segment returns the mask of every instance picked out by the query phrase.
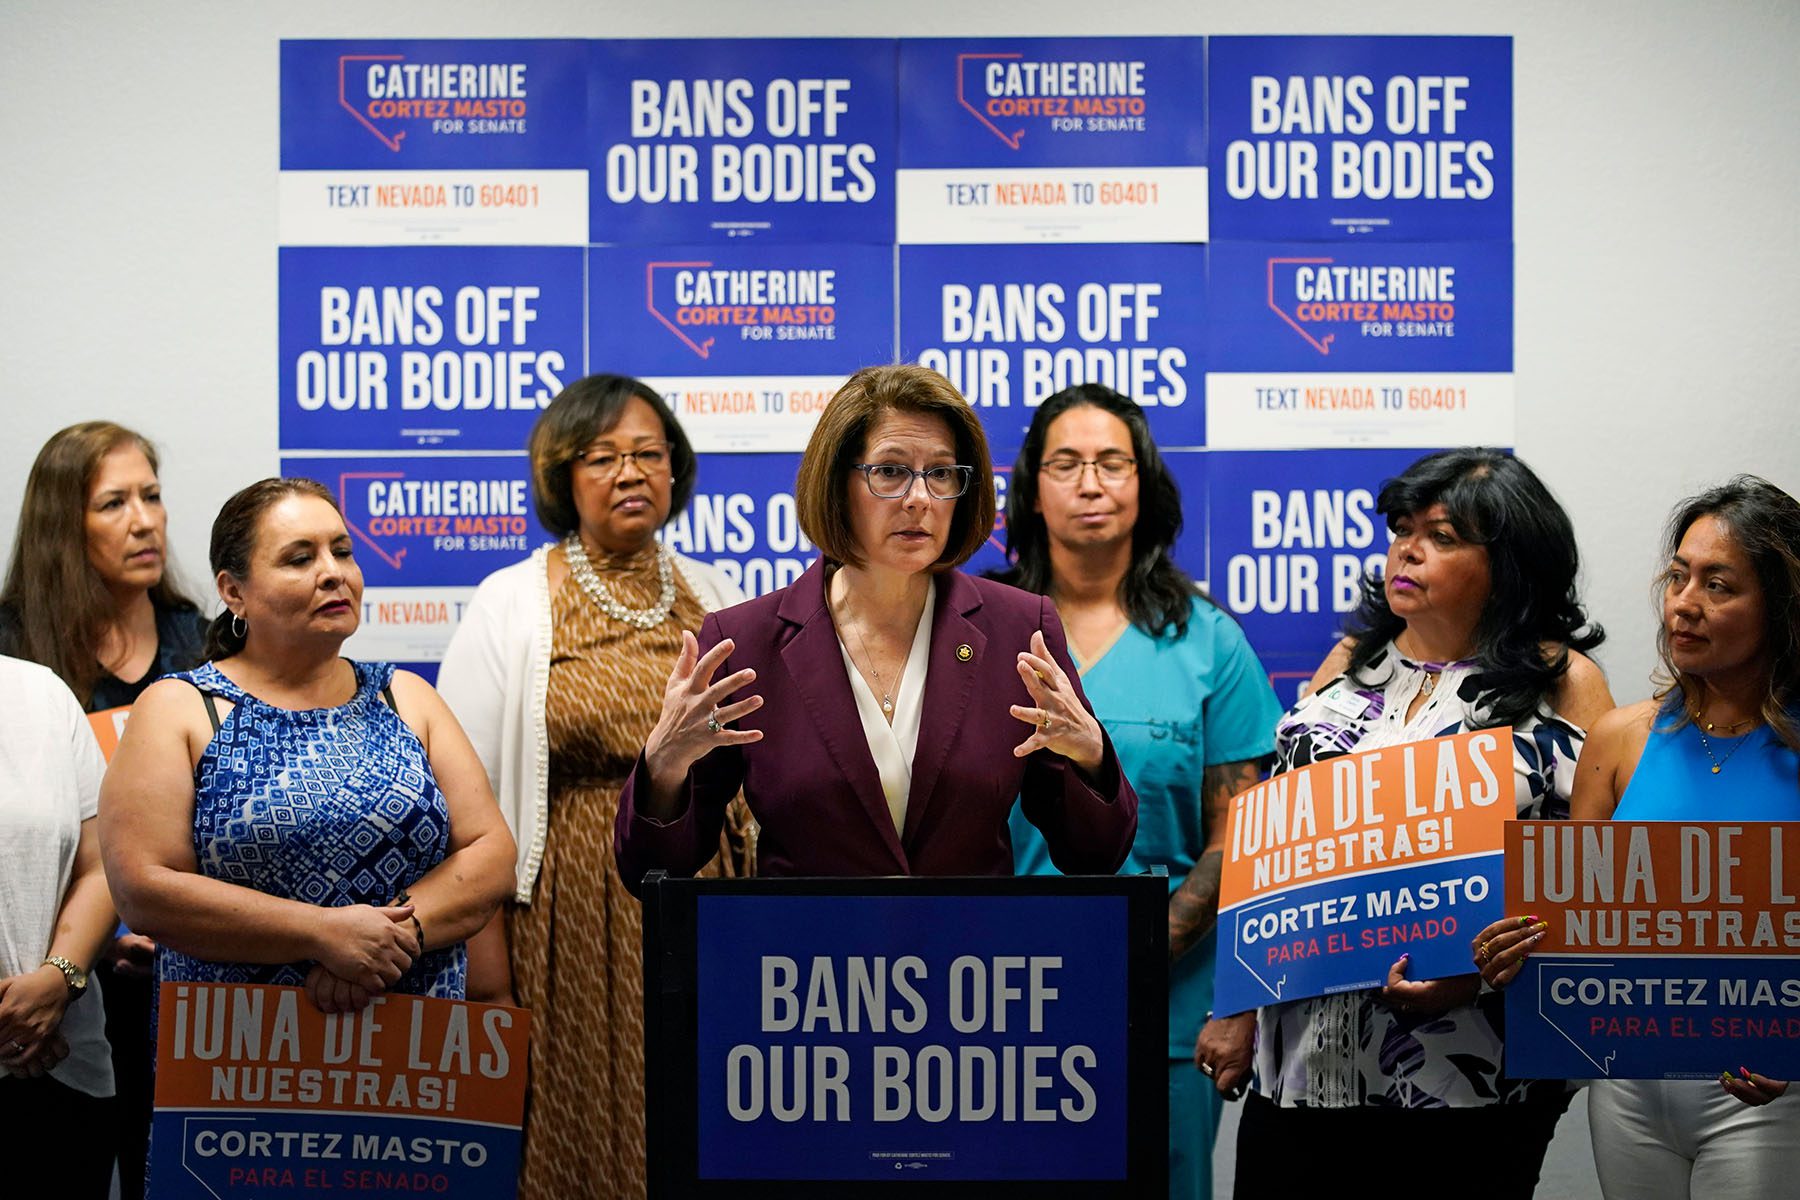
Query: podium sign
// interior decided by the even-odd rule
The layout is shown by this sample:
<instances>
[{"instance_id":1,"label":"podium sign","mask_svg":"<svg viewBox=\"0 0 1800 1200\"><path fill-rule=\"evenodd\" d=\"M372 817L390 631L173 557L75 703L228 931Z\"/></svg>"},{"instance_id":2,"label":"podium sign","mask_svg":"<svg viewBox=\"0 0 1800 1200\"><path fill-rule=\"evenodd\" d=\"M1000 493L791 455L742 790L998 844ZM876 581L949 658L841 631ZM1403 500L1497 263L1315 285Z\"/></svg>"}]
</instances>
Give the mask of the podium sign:
<instances>
[{"instance_id":1,"label":"podium sign","mask_svg":"<svg viewBox=\"0 0 1800 1200\"><path fill-rule=\"evenodd\" d=\"M653 1197L843 1195L845 1186L930 1189L931 1195L1137 1196L1165 1189L1166 881L1159 878L755 880L677 880L653 875L645 885L646 1085L650 1188Z\"/></svg>"}]
</instances>

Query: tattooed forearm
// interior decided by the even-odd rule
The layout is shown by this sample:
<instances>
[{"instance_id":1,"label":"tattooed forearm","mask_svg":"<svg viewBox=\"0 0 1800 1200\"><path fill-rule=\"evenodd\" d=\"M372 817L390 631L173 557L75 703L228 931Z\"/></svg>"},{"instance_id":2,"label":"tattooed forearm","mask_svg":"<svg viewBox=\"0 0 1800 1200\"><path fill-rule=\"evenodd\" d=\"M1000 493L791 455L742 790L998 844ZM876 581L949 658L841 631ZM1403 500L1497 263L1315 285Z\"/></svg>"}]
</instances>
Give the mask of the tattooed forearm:
<instances>
[{"instance_id":1,"label":"tattooed forearm","mask_svg":"<svg viewBox=\"0 0 1800 1200\"><path fill-rule=\"evenodd\" d=\"M1223 853L1221 847L1229 802L1232 796L1256 783L1259 776L1258 764L1251 760L1209 766L1204 772L1201 797L1204 808L1204 832L1209 845L1170 898L1168 912L1170 961L1178 960L1202 939L1216 924Z\"/></svg>"},{"instance_id":2,"label":"tattooed forearm","mask_svg":"<svg viewBox=\"0 0 1800 1200\"><path fill-rule=\"evenodd\" d=\"M1185 954L1211 930L1216 922L1222 857L1222 851L1207 850L1170 898L1168 912L1170 961L1175 961Z\"/></svg>"}]
</instances>

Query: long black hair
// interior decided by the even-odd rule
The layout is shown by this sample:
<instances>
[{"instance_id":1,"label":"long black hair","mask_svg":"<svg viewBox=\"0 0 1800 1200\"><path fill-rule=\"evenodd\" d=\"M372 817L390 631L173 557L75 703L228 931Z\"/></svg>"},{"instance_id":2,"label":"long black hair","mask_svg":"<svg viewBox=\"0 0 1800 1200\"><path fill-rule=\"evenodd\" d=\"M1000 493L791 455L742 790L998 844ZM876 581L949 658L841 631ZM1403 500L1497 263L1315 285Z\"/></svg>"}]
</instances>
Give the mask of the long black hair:
<instances>
[{"instance_id":1,"label":"long black hair","mask_svg":"<svg viewBox=\"0 0 1800 1200\"><path fill-rule=\"evenodd\" d=\"M1752 564L1764 596L1764 650L1770 665L1769 687L1761 706L1761 716L1783 743L1800 752L1800 724L1794 712L1800 700L1800 502L1773 484L1753 475L1741 474L1723 484L1683 501L1671 516L1665 539L1667 558L1674 558L1688 529L1702 517L1712 516L1722 523ZM1658 621L1658 648L1662 666L1659 695L1675 728L1686 722L1701 698L1699 680L1678 671L1671 656L1666 623ZM1658 580L1659 588L1666 585L1666 571ZM1685 697L1686 704L1672 703L1678 695Z\"/></svg>"},{"instance_id":2,"label":"long black hair","mask_svg":"<svg viewBox=\"0 0 1800 1200\"><path fill-rule=\"evenodd\" d=\"M1568 668L1569 650L1588 651L1604 641L1603 628L1590 620L1578 596L1579 557L1571 521L1538 476L1520 460L1496 449L1464 447L1429 454L1383 485L1375 506L1393 531L1398 521L1442 503L1459 537L1487 549L1491 584L1475 630L1477 671L1481 691L1490 692L1492 706L1483 719L1492 727L1526 720L1552 697ZM1345 629L1354 644L1349 669L1354 677L1379 657L1384 647L1406 628L1406 622L1389 608L1382 579L1372 573L1363 579L1361 602Z\"/></svg>"},{"instance_id":3,"label":"long black hair","mask_svg":"<svg viewBox=\"0 0 1800 1200\"><path fill-rule=\"evenodd\" d=\"M1007 547L1011 568L990 573L995 579L1041 595L1051 591L1052 572L1046 523L1037 509L1039 472L1048 430L1057 417L1075 407L1089 406L1117 416L1130 432L1139 490L1139 512L1134 528L1131 560L1121 585L1121 603L1132 623L1151 636L1184 636L1194 597L1205 593L1173 562L1172 547L1183 523L1180 490L1157 449L1140 407L1127 397L1103 385L1088 383L1067 388L1048 398L1036 411L1010 477L1006 507Z\"/></svg>"}]
</instances>

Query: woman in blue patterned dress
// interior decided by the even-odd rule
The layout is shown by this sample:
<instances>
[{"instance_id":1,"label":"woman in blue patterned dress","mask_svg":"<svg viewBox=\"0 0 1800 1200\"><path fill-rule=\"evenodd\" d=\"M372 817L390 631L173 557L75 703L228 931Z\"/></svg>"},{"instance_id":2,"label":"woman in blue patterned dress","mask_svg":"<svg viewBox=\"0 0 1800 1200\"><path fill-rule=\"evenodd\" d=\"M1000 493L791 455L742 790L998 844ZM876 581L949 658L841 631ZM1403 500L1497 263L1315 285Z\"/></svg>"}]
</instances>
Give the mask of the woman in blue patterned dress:
<instances>
[{"instance_id":1,"label":"woman in blue patterned dress","mask_svg":"<svg viewBox=\"0 0 1800 1200\"><path fill-rule=\"evenodd\" d=\"M127 923L158 941L158 979L301 985L325 1011L355 1010L386 991L462 998L466 979L465 939L481 928L512 888L513 844L489 790L484 770L448 709L424 680L386 664L352 663L338 652L360 621L362 582L344 521L329 493L313 480L267 479L227 501L212 529L211 559L225 609L209 631L206 665L150 686L139 700L103 786L100 828L108 879Z\"/></svg>"},{"instance_id":2,"label":"woman in blue patterned dress","mask_svg":"<svg viewBox=\"0 0 1800 1200\"><path fill-rule=\"evenodd\" d=\"M1462 449L1430 454L1384 485L1376 503L1393 536L1383 577L1369 580L1350 634L1317 671L1312 689L1276 727L1277 773L1360 750L1448 736L1473 728L1513 727L1515 805L1520 816L1565 818L1584 731L1612 702L1598 668L1580 653L1601 641L1576 597L1577 553L1569 518L1528 466L1496 450ZM1562 1081L1516 1082L1502 1076L1501 996L1482 992L1479 974L1412 982L1404 955L1390 968L1388 987L1301 1000L1207 1024L1199 1051L1223 1091L1249 1071L1253 1033L1255 1079L1239 1129L1237 1196L1343 1194L1347 1172L1366 1172L1369 1189L1390 1190L1381 1162L1404 1168L1408 1179L1454 1178L1458 1196L1529 1197L1568 1092Z\"/></svg>"}]
</instances>

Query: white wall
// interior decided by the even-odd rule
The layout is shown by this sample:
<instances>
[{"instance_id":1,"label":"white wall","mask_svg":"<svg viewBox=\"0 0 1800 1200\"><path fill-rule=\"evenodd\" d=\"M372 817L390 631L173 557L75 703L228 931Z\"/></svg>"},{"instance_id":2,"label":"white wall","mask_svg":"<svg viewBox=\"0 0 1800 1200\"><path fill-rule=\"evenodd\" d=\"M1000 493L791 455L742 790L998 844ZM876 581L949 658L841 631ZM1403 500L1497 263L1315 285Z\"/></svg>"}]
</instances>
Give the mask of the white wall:
<instances>
[{"instance_id":1,"label":"white wall","mask_svg":"<svg viewBox=\"0 0 1800 1200\"><path fill-rule=\"evenodd\" d=\"M1800 97L1791 80L1800 55L1800 4L1768 3L1385 3L1374 16L1321 0L1258 3L910 0L905 4L700 1L637 5L550 0L258 4L9 1L0 7L0 547L8 552L25 473L43 438L72 421L106 416L145 431L163 446L172 544L190 582L203 580L207 530L220 502L241 484L276 470L276 189L278 162L277 42L283 37L420 36L545 37L1023 34L1488 33L1515 37L1518 448L1570 508L1586 559L1586 596L1613 636L1599 654L1621 701L1643 696L1652 662L1649 582L1660 523L1677 497L1737 470L1753 470L1800 494L1800 442L1790 421L1800 370Z\"/></svg>"}]
</instances>

